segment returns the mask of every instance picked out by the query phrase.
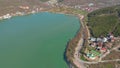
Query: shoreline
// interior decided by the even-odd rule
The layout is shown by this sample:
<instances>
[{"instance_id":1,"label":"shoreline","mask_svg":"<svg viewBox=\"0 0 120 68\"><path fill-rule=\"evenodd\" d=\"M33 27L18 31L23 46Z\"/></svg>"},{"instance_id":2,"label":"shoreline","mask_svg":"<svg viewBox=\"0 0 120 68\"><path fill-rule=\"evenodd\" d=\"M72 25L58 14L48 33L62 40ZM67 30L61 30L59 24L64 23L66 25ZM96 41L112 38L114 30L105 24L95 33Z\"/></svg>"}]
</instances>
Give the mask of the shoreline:
<instances>
[{"instance_id":1,"label":"shoreline","mask_svg":"<svg viewBox=\"0 0 120 68\"><path fill-rule=\"evenodd\" d=\"M82 61L78 61L80 60L79 50L80 51L84 45L85 41L85 37L84 32L85 26L83 21L84 15L82 15L78 14L78 18L80 19L81 26L80 33L81 37L79 39L76 47L75 48L74 58L73 61L74 63L77 68L86 68L83 62L82 64Z\"/></svg>"},{"instance_id":2,"label":"shoreline","mask_svg":"<svg viewBox=\"0 0 120 68\"><path fill-rule=\"evenodd\" d=\"M83 43L84 43L84 38L83 38L84 35L83 35L83 32L84 31L83 28L84 28L84 24L83 24L83 15L81 15L79 14L77 16L79 18L79 21L80 21L80 28L76 34L75 37L72 38L72 39L79 38L76 40L77 42L76 46L75 46L75 50L77 50L75 52L81 49L77 49L78 46L80 45L83 46ZM72 58L70 61L69 57L67 57L67 59L65 60L69 66L69 68L85 68L83 63L80 64L79 61L76 61L76 59L75 59L77 56L76 56L76 53L74 53L73 57ZM69 43L71 43L71 40L68 43L65 50L65 52L67 52L67 50L66 50L70 45ZM81 48L83 48L81 47ZM67 59L68 59L68 60ZM67 60L67 61L66 60Z\"/></svg>"},{"instance_id":3,"label":"shoreline","mask_svg":"<svg viewBox=\"0 0 120 68\"><path fill-rule=\"evenodd\" d=\"M74 11L76 11L76 10L72 10L73 12L70 12L69 10L66 9L63 9L58 11L54 10L54 9L52 11L51 10L47 12L52 12L52 13L60 13L60 14L65 14L65 15L73 15L73 16L76 16L79 19L80 27L79 30L77 32L74 37L68 41L65 49L65 51L63 56L64 56L64 59L69 68L78 68L79 64L76 64L75 62L73 62L74 61L74 53L75 53L74 51L75 51L76 48L81 38L81 35L83 35L84 32L84 28L83 27L85 27L84 20L83 18L85 17L86 13L81 13L84 12L83 10L82 12L74 12ZM71 49L71 52L69 52L70 50L69 49ZM84 41L84 38L83 38L83 41ZM65 12L64 10L66 10ZM73 44L71 45L71 44ZM75 45L73 46L73 45ZM71 53L72 52L72 54ZM57 8L58 9L58 8ZM71 49L72 48L72 49ZM81 64L80 65L81 65ZM81 68L81 67L80 68Z\"/></svg>"},{"instance_id":4,"label":"shoreline","mask_svg":"<svg viewBox=\"0 0 120 68\"><path fill-rule=\"evenodd\" d=\"M46 12L44 11L39 11L31 10L33 11L23 12L18 12L18 11L15 13L8 13L2 16L0 16L0 21L3 20L10 19L16 16L23 16L27 15L34 14L42 12Z\"/></svg>"},{"instance_id":5,"label":"shoreline","mask_svg":"<svg viewBox=\"0 0 120 68\"><path fill-rule=\"evenodd\" d=\"M81 40L74 40L76 38L78 38L76 39L81 38L81 36L83 29L83 24L81 22L83 21L80 19L81 15L79 14L69 13L59 12L49 11L49 9L46 10L41 10L37 11L33 10L28 12L22 12L10 13L12 14L9 13L5 15L1 16L0 17L0 21L10 19L16 16L22 16L26 15L39 13L42 12L46 12L55 13L68 15L72 15L78 18L80 22L80 27L76 34L73 38L67 42L67 43L64 54L63 57L64 55L64 60L68 66L70 68L78 67L78 65L73 62L74 60L72 56L67 57L66 55L67 49L69 46L69 42L70 44L72 39L75 41L74 42L78 41L77 42L77 43ZM72 57L72 60L69 58ZM68 10L67 12L69 12ZM54 8L53 7L53 9L54 9ZM34 12L33 13L33 11L34 11ZM75 48L76 48L76 47L75 46ZM75 50L75 49L74 48L74 50ZM73 56L74 56L74 55L73 54ZM69 60L68 61L68 59L69 59Z\"/></svg>"}]
</instances>

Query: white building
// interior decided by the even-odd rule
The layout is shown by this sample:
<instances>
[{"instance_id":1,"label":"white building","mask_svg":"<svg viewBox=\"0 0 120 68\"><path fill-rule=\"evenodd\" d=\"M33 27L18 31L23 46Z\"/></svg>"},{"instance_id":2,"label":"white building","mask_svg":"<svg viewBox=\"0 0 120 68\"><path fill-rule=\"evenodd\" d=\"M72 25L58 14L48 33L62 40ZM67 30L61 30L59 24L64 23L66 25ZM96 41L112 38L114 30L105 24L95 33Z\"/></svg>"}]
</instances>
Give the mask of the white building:
<instances>
[{"instance_id":1,"label":"white building","mask_svg":"<svg viewBox=\"0 0 120 68\"><path fill-rule=\"evenodd\" d=\"M3 19L8 19L12 17L10 14L7 14L3 16Z\"/></svg>"}]
</instances>

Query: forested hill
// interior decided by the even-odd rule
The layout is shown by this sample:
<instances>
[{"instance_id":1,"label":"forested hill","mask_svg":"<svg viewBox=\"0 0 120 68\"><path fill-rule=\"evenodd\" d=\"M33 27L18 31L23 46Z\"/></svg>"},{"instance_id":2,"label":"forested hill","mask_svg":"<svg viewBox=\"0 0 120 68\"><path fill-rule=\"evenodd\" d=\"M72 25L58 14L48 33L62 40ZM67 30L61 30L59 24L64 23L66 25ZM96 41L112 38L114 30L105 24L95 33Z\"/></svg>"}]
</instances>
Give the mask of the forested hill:
<instances>
[{"instance_id":1,"label":"forested hill","mask_svg":"<svg viewBox=\"0 0 120 68\"><path fill-rule=\"evenodd\" d=\"M111 32L116 36L120 36L120 5L117 6L109 7L97 10L92 12L88 14L88 25L91 32L91 35L95 37L98 37L102 35L102 36L106 36L107 34Z\"/></svg>"},{"instance_id":2,"label":"forested hill","mask_svg":"<svg viewBox=\"0 0 120 68\"><path fill-rule=\"evenodd\" d=\"M99 9L88 14L89 17L95 16L103 14L120 14L120 5L115 6L109 7L108 7L100 9Z\"/></svg>"}]
</instances>

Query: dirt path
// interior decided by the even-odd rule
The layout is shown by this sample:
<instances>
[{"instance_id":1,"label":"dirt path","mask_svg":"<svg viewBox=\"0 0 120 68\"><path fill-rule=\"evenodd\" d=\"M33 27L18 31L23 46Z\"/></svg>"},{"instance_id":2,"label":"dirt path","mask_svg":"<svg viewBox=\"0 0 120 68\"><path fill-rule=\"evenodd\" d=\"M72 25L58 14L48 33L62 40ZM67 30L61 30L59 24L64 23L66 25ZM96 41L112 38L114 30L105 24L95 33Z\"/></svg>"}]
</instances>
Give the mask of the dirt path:
<instances>
[{"instance_id":1,"label":"dirt path","mask_svg":"<svg viewBox=\"0 0 120 68\"><path fill-rule=\"evenodd\" d=\"M79 41L75 50L74 56L74 60L73 61L75 65L79 68L87 68L83 65L85 64L81 61L80 60L79 56L80 58L79 53L80 49L81 50L83 43L83 39L82 37Z\"/></svg>"},{"instance_id":2,"label":"dirt path","mask_svg":"<svg viewBox=\"0 0 120 68\"><path fill-rule=\"evenodd\" d=\"M82 35L78 43L76 48L75 49L74 58L73 63L79 68L86 68L84 65L83 61L80 60L79 52L82 48L84 40L84 36L83 33L85 32L81 31L82 33ZM81 22L82 27L84 28L85 27L82 20L84 17L83 15L79 15Z\"/></svg>"}]
</instances>

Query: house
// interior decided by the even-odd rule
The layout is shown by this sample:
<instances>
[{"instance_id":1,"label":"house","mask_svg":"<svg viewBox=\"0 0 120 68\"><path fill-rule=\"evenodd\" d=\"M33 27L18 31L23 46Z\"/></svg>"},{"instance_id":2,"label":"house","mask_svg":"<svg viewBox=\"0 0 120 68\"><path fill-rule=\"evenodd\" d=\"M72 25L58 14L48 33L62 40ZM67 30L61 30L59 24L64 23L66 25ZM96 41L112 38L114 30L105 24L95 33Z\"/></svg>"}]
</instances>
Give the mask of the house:
<instances>
[{"instance_id":1,"label":"house","mask_svg":"<svg viewBox=\"0 0 120 68\"><path fill-rule=\"evenodd\" d=\"M96 38L91 37L89 40L93 42L97 41L96 40Z\"/></svg>"},{"instance_id":2,"label":"house","mask_svg":"<svg viewBox=\"0 0 120 68\"><path fill-rule=\"evenodd\" d=\"M95 49L100 50L103 46L103 42L98 42L97 44L97 48Z\"/></svg>"},{"instance_id":3,"label":"house","mask_svg":"<svg viewBox=\"0 0 120 68\"><path fill-rule=\"evenodd\" d=\"M19 8L27 10L30 8L27 6L19 6Z\"/></svg>"},{"instance_id":4,"label":"house","mask_svg":"<svg viewBox=\"0 0 120 68\"><path fill-rule=\"evenodd\" d=\"M94 42L91 46L94 47L98 44Z\"/></svg>"},{"instance_id":5,"label":"house","mask_svg":"<svg viewBox=\"0 0 120 68\"><path fill-rule=\"evenodd\" d=\"M104 41L104 43L108 41L108 40L105 36L102 41L103 43Z\"/></svg>"},{"instance_id":6,"label":"house","mask_svg":"<svg viewBox=\"0 0 120 68\"><path fill-rule=\"evenodd\" d=\"M111 38L111 42L114 42L115 40L114 36L112 35L109 37Z\"/></svg>"},{"instance_id":7,"label":"house","mask_svg":"<svg viewBox=\"0 0 120 68\"><path fill-rule=\"evenodd\" d=\"M94 3L89 3L88 5L89 7L94 6Z\"/></svg>"},{"instance_id":8,"label":"house","mask_svg":"<svg viewBox=\"0 0 120 68\"><path fill-rule=\"evenodd\" d=\"M10 14L7 14L3 16L3 19L8 19L12 17Z\"/></svg>"},{"instance_id":9,"label":"house","mask_svg":"<svg viewBox=\"0 0 120 68\"><path fill-rule=\"evenodd\" d=\"M101 38L97 38L96 40L97 42L101 42L103 40Z\"/></svg>"},{"instance_id":10,"label":"house","mask_svg":"<svg viewBox=\"0 0 120 68\"><path fill-rule=\"evenodd\" d=\"M108 41L113 42L115 41L114 35L111 33L109 33L107 39L108 37Z\"/></svg>"},{"instance_id":11,"label":"house","mask_svg":"<svg viewBox=\"0 0 120 68\"><path fill-rule=\"evenodd\" d=\"M103 47L103 49L102 47L100 51L102 52L102 53L107 51L107 49Z\"/></svg>"},{"instance_id":12,"label":"house","mask_svg":"<svg viewBox=\"0 0 120 68\"><path fill-rule=\"evenodd\" d=\"M90 46L94 47L98 44L94 42L89 44Z\"/></svg>"}]
</instances>

